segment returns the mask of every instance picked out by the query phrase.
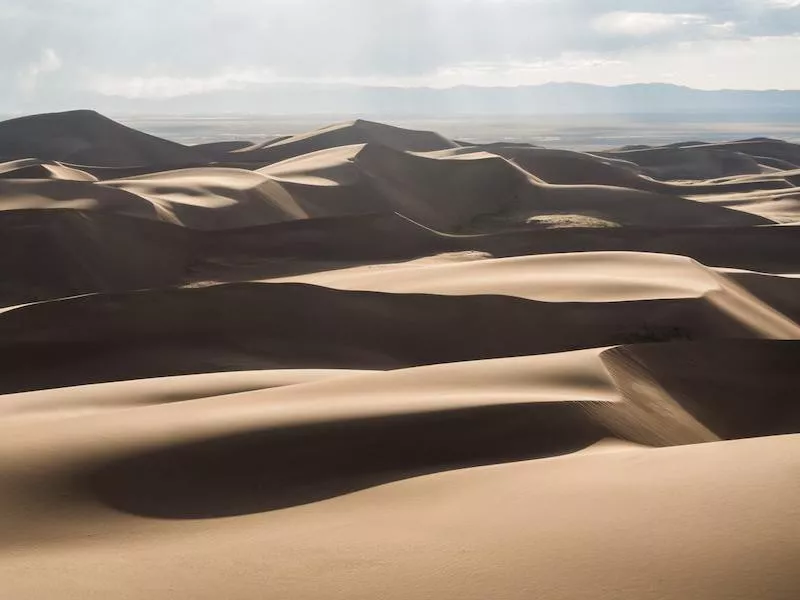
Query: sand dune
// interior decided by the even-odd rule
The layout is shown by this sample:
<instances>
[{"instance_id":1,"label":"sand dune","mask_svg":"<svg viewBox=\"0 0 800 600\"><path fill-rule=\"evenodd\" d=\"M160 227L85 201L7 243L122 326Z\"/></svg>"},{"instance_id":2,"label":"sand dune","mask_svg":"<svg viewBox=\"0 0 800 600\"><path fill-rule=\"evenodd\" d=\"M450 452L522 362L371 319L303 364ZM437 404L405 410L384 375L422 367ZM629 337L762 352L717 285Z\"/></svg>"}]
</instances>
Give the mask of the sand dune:
<instances>
[{"instance_id":1,"label":"sand dune","mask_svg":"<svg viewBox=\"0 0 800 600\"><path fill-rule=\"evenodd\" d=\"M798 145L762 138L718 144L690 142L662 147L632 146L592 154L504 143L474 145L362 119L260 143L230 141L186 147L137 132L87 110L13 119L0 128L0 445L0 597L19 599L377 598L504 599L795 599L797 592L800 408L800 230Z\"/></svg>"},{"instance_id":2,"label":"sand dune","mask_svg":"<svg viewBox=\"0 0 800 600\"><path fill-rule=\"evenodd\" d=\"M621 252L617 253L571 253L498 259L479 254L449 254L402 263L351 268L274 280L309 283L342 289L412 293L427 293L461 296L465 295L496 294L552 302L603 302L700 297L720 287L717 278L702 266L685 257L654 254Z\"/></svg>"},{"instance_id":3,"label":"sand dune","mask_svg":"<svg viewBox=\"0 0 800 600\"><path fill-rule=\"evenodd\" d=\"M217 232L203 236L186 282L259 280L389 262L403 262L423 257L464 252L486 254L495 258L597 251L627 251L685 255L707 265L770 273L792 273L798 270L797 254L800 250L800 238L795 227L709 228L571 228L568 235L560 229L508 232L478 235L447 235L424 227L400 216L370 216L298 221L260 228Z\"/></svg>"},{"instance_id":4,"label":"sand dune","mask_svg":"<svg viewBox=\"0 0 800 600\"><path fill-rule=\"evenodd\" d=\"M602 359L615 380L623 398L636 404L666 399L672 404L660 409L659 419L672 419L676 416L675 406L679 406L716 436L729 439L796 432L800 425L800 410L794 398L796 383L795 367L800 346L796 341L729 341L724 343L712 342L664 344L646 344L614 348L604 353ZM642 384L646 380L650 385L650 391L643 393ZM645 418L654 419L651 408ZM664 431L662 427L655 430L660 434Z\"/></svg>"},{"instance_id":5,"label":"sand dune","mask_svg":"<svg viewBox=\"0 0 800 600\"><path fill-rule=\"evenodd\" d=\"M383 124L359 119L352 122L336 124L319 130L257 144L233 151L231 159L240 161L272 163L326 149L356 144L373 143L400 151L430 151L456 147L456 143L433 132L407 130Z\"/></svg>"},{"instance_id":6,"label":"sand dune","mask_svg":"<svg viewBox=\"0 0 800 600\"><path fill-rule=\"evenodd\" d=\"M223 141L219 142L211 142L199 144L192 146L194 150L199 151L209 158L216 161L223 161L229 158L229 154L232 152L245 149L253 146L252 142L244 141Z\"/></svg>"},{"instance_id":7,"label":"sand dune","mask_svg":"<svg viewBox=\"0 0 800 600\"><path fill-rule=\"evenodd\" d=\"M4 276L0 284L0 305L8 306L35 301L95 292L107 292L173 285L182 279L194 260L193 243L190 231L175 225L98 211L47 209L29 210L0 210L0 266Z\"/></svg>"},{"instance_id":8,"label":"sand dune","mask_svg":"<svg viewBox=\"0 0 800 600\"><path fill-rule=\"evenodd\" d=\"M766 218L779 223L795 223L800 222L800 198L795 187L790 187L778 190L735 191L708 197L698 197L697 199L705 203L731 208Z\"/></svg>"},{"instance_id":9,"label":"sand dune","mask_svg":"<svg viewBox=\"0 0 800 600\"><path fill-rule=\"evenodd\" d=\"M95 177L89 173L62 164L54 161L44 161L36 159L21 159L0 164L0 177L7 179L49 179L83 181L96 181Z\"/></svg>"},{"instance_id":10,"label":"sand dune","mask_svg":"<svg viewBox=\"0 0 800 600\"><path fill-rule=\"evenodd\" d=\"M765 337L778 339L800 337L800 328L795 322L725 275L683 257L632 253L579 253L492 260L480 255L445 255L438 258L386 265L373 265L274 280L278 282L303 282L343 289L457 295L497 294L553 302L611 302L681 298L703 298ZM771 299L788 308L792 316L798 311L795 301L796 279L740 272L738 277L757 289L767 289Z\"/></svg>"},{"instance_id":11,"label":"sand dune","mask_svg":"<svg viewBox=\"0 0 800 600\"><path fill-rule=\"evenodd\" d=\"M792 569L796 535L791 527L798 515L791 488L797 435L659 449L635 449L465 469L409 479L292 510L213 520L144 519L117 513L90 499L38 500L39 511L15 514L19 520L34 521L44 513L64 518L40 523L42 528L57 537L56 543L29 545L20 542L2 565L6 593L25 600L70 594L76 597L108 592L120 598L169 598L258 597L267 592L283 597L315 598L322 587L329 598L408 598L413 580L413 593L425 597L524 599L532 593L556 599L596 597L598 589L612 590L616 597L630 600L654 595L668 599L699 597L720 600L738 596L789 600L797 589ZM81 544L65 543L80 531Z\"/></svg>"},{"instance_id":12,"label":"sand dune","mask_svg":"<svg viewBox=\"0 0 800 600\"><path fill-rule=\"evenodd\" d=\"M182 165L203 162L203 154L176 143L167 141L126 127L92 111L80 110L61 113L28 116L10 120L0 123L0 156L10 159L33 158L99 166Z\"/></svg>"},{"instance_id":13,"label":"sand dune","mask_svg":"<svg viewBox=\"0 0 800 600\"><path fill-rule=\"evenodd\" d=\"M480 150L504 157L544 182L553 184L576 185L583 184L622 187L659 192L670 189L669 184L651 179L638 172L638 166L633 163L579 152L516 145L489 144L475 147L464 147L457 150L448 150L437 153L441 155L458 153L462 154Z\"/></svg>"},{"instance_id":14,"label":"sand dune","mask_svg":"<svg viewBox=\"0 0 800 600\"><path fill-rule=\"evenodd\" d=\"M152 202L161 209L162 220L201 230L246 227L304 218L309 216L281 186L257 173L237 169L206 167L137 176L124 179L103 181L102 186L127 191Z\"/></svg>"},{"instance_id":15,"label":"sand dune","mask_svg":"<svg viewBox=\"0 0 800 600\"><path fill-rule=\"evenodd\" d=\"M703 299L650 300L612 303L546 303L499 296L447 296L340 291L298 284L232 284L197 289L144 292L122 296L90 296L23 306L0 314L1 354L12 372L2 379L2 391L9 392L77 384L214 371L277 368L388 368L553 352L630 342L674 339L760 337L764 335L758 326ZM420 346L418 339L431 336L430 342ZM491 318L480 317L490 310Z\"/></svg>"},{"instance_id":16,"label":"sand dune","mask_svg":"<svg viewBox=\"0 0 800 600\"><path fill-rule=\"evenodd\" d=\"M443 231L469 231L477 218L488 217L506 227L523 226L537 220L571 215L581 217L587 222L594 219L605 225L643 225L654 224L682 226L769 224L770 220L747 219L739 212L711 211L710 207L675 197L624 187L624 178L605 178L603 174L586 173L586 180L609 185L551 185L530 177L526 171L497 154L461 148L458 152L410 153L377 144L366 144L325 150L263 168L259 171L295 188L298 194L317 205L325 198L337 199L335 206L349 206L360 212L397 212L429 227ZM344 198L338 186L347 187L348 197ZM325 216L338 216L329 209ZM459 198L458 203L448 202L450 198ZM530 167L530 174L536 175L536 169ZM364 198L356 208L357 198ZM646 179L639 178L645 188Z\"/></svg>"},{"instance_id":17,"label":"sand dune","mask_svg":"<svg viewBox=\"0 0 800 600\"><path fill-rule=\"evenodd\" d=\"M15 494L3 515L9 559L2 562L4 588L19 598L53 594L52 579L31 578L24 566L34 559L38 569L68 577L75 595L114 588L143 570L160 573L160 583L121 586L122 597L174 595L176 585L186 594L257 594L264 562L281 574L268 583L272 594L306 596L314 589L308 577L293 576L313 567L315 583L336 581L359 598L375 592L388 578L418 575L425 594L449 595L503 591L504 597L521 597L519 587L549 585L555 597L592 597L583 590L597 581L558 570L565 561L574 569L597 569L620 597L636 598L652 580L634 568L641 556L628 554L631 543L661 556L659 566L674 577L658 589L662 597L680 597L687 593L726 598L733 589L726 566L736 557L750 557L753 571L735 583L767 597L788 598L793 579L785 560L795 537L786 527L797 514L791 491L795 436L657 449L591 446L608 434L582 407L613 401L613 383L600 366L600 351L337 378L255 392L57 418L5 420L5 457L14 458L7 480ZM456 576L482 564L488 575L476 591ZM449 577L431 577L430 562L447 565ZM426 557L422 563L407 559L409 543ZM584 549L587 534L607 552ZM516 560L495 564L500 547ZM220 577L238 564L236 582ZM79 575L99 565L108 565L90 578ZM45 474L54 484L43 489L36 481ZM350 567L339 568L344 550ZM753 543L763 550L751 555Z\"/></svg>"}]
</instances>

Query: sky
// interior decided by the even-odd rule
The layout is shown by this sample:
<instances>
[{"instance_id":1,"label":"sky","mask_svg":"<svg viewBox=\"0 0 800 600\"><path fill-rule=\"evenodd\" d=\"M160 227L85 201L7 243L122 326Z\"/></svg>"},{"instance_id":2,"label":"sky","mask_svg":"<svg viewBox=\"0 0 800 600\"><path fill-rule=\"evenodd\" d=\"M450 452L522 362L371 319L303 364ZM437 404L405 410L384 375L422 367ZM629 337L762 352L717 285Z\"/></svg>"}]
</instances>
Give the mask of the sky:
<instances>
[{"instance_id":1,"label":"sky","mask_svg":"<svg viewBox=\"0 0 800 600\"><path fill-rule=\"evenodd\" d=\"M94 0L0 0L0 71L8 93L19 106L45 97L54 101L80 92L127 98L171 98L280 82L348 82L374 85L447 87L458 85L507 86L567 81L612 85L646 82L664 82L705 89L800 89L800 0Z\"/></svg>"}]
</instances>

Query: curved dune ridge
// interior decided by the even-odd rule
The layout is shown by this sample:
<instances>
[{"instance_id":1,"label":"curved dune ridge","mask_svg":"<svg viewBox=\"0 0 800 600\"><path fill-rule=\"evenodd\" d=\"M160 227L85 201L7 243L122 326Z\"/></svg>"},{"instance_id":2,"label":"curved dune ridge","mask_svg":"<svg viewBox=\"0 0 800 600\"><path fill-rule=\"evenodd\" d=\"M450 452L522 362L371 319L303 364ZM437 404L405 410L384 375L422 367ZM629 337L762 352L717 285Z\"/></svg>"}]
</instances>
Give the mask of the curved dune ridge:
<instances>
[{"instance_id":1,"label":"curved dune ridge","mask_svg":"<svg viewBox=\"0 0 800 600\"><path fill-rule=\"evenodd\" d=\"M73 167L66 166L56 161L45 161L37 159L21 159L0 164L0 177L7 179L49 179L83 181L96 181L97 179L91 174Z\"/></svg>"},{"instance_id":2,"label":"curved dune ridge","mask_svg":"<svg viewBox=\"0 0 800 600\"><path fill-rule=\"evenodd\" d=\"M27 600L49 598L196 599L526 599L796 599L800 474L800 145L764 138L713 144L690 142L662 147L630 146L591 154L506 143L472 145L362 119L264 142L230 141L188 147L138 132L88 110L25 117L0 124L0 455L0 597Z\"/></svg>"}]
</instances>

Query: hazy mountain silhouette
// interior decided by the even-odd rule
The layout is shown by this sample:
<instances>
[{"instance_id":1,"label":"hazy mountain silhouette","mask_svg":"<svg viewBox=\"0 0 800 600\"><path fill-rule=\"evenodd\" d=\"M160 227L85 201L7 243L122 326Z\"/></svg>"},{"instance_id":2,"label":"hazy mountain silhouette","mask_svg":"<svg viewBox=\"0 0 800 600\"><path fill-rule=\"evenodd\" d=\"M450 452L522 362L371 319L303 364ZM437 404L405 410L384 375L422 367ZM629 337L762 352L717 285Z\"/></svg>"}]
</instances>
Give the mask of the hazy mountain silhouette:
<instances>
[{"instance_id":1,"label":"hazy mountain silhouette","mask_svg":"<svg viewBox=\"0 0 800 600\"><path fill-rule=\"evenodd\" d=\"M505 115L540 114L654 114L663 113L740 114L800 114L800 90L768 90L764 91L732 90L708 91L661 83L606 86L575 83L551 83L535 86L501 87L461 86L443 89L423 87L377 87L337 84L285 84L250 87L245 90L229 90L165 99L130 99L85 92L62 100L59 106L27 106L26 111L89 107L112 113L129 112L161 114L238 113L299 115L304 114L390 114L437 115L446 114ZM0 109L7 113L14 112L18 107L0 104Z\"/></svg>"}]
</instances>

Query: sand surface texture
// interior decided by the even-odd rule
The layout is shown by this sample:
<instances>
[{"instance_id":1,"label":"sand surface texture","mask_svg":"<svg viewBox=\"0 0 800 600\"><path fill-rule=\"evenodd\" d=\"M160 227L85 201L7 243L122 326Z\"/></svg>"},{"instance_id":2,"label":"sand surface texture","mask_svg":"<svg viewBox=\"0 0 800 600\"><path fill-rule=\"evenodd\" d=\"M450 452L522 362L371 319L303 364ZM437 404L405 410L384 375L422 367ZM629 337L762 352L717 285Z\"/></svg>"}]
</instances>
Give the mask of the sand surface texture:
<instances>
[{"instance_id":1,"label":"sand surface texture","mask_svg":"<svg viewBox=\"0 0 800 600\"><path fill-rule=\"evenodd\" d=\"M185 146L135 131L89 110L27 117L0 123L0 572L0 598L11 600L395 599L400 600L797 600L800 590L800 146L772 139L622 148L591 154L516 144L465 145L436 134L359 120L258 144L230 142Z\"/></svg>"}]
</instances>

